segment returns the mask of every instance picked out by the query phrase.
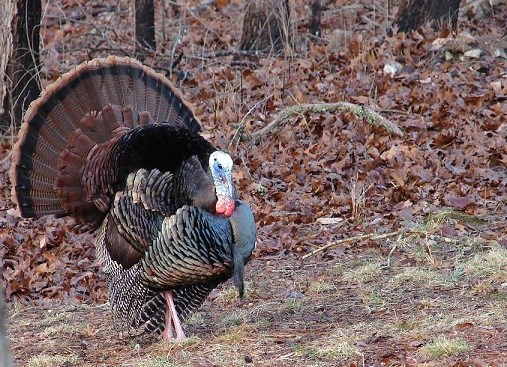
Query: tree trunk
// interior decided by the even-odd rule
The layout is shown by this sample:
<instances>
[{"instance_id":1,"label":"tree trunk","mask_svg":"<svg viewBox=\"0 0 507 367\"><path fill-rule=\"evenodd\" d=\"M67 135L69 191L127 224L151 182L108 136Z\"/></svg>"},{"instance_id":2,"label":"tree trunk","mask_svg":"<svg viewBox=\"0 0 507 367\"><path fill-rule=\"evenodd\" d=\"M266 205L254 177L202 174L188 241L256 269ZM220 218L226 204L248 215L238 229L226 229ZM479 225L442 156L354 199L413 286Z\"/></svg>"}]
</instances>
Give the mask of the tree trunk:
<instances>
[{"instance_id":1,"label":"tree trunk","mask_svg":"<svg viewBox=\"0 0 507 367\"><path fill-rule=\"evenodd\" d=\"M135 29L137 45L140 46L140 50L139 54L144 54L146 49L155 50L156 46L155 36L154 13L154 5L153 0L135 0Z\"/></svg>"},{"instance_id":2,"label":"tree trunk","mask_svg":"<svg viewBox=\"0 0 507 367\"><path fill-rule=\"evenodd\" d=\"M432 22L432 25L435 30L440 30L445 23L450 23L453 30L457 30L457 19L460 0L402 0L399 9L393 24L398 26L398 32L407 32L415 30L422 26L428 22Z\"/></svg>"},{"instance_id":3,"label":"tree trunk","mask_svg":"<svg viewBox=\"0 0 507 367\"><path fill-rule=\"evenodd\" d=\"M0 97L0 133L20 125L24 114L30 103L40 95L39 69L39 52L40 34L39 30L41 17L41 0L0 0L0 34L4 35L0 40Z\"/></svg>"},{"instance_id":4,"label":"tree trunk","mask_svg":"<svg viewBox=\"0 0 507 367\"><path fill-rule=\"evenodd\" d=\"M322 6L321 1L323 0L310 0L310 6L311 14L309 24L309 34L315 37L320 37L321 35L321 20Z\"/></svg>"},{"instance_id":5,"label":"tree trunk","mask_svg":"<svg viewBox=\"0 0 507 367\"><path fill-rule=\"evenodd\" d=\"M9 349L9 343L7 338L6 327L6 310L3 289L0 289L0 366L7 367L11 366L10 354Z\"/></svg>"},{"instance_id":6,"label":"tree trunk","mask_svg":"<svg viewBox=\"0 0 507 367\"><path fill-rule=\"evenodd\" d=\"M291 41L290 18L290 9L288 0L252 0L246 4L241 40L239 49L243 51L253 51L266 54L278 54L282 52L286 46L290 46Z\"/></svg>"}]
</instances>

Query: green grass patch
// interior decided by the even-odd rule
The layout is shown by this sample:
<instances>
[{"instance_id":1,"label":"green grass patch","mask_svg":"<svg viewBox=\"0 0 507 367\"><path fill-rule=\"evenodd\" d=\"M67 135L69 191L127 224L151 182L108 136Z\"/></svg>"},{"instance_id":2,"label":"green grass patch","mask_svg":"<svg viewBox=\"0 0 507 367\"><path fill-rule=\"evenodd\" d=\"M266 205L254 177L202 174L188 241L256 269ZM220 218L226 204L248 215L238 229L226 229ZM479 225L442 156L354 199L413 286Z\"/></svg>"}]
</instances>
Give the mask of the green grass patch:
<instances>
[{"instance_id":1,"label":"green grass patch","mask_svg":"<svg viewBox=\"0 0 507 367\"><path fill-rule=\"evenodd\" d=\"M235 310L231 311L228 315L219 321L218 326L222 329L226 329L231 327L240 325L246 322L247 320L247 316L248 312L247 310L239 309L240 310Z\"/></svg>"},{"instance_id":2,"label":"green grass patch","mask_svg":"<svg viewBox=\"0 0 507 367\"><path fill-rule=\"evenodd\" d=\"M361 351L348 340L343 340L339 341L335 341L326 343L326 344L318 349L319 355L324 355L330 358L335 359L347 359L356 357L362 355Z\"/></svg>"},{"instance_id":3,"label":"green grass patch","mask_svg":"<svg viewBox=\"0 0 507 367\"><path fill-rule=\"evenodd\" d=\"M380 262L371 262L366 264L362 265L350 270L343 274L343 280L347 281L367 283L381 276L382 273L381 264Z\"/></svg>"},{"instance_id":4,"label":"green grass patch","mask_svg":"<svg viewBox=\"0 0 507 367\"><path fill-rule=\"evenodd\" d=\"M301 309L302 307L302 301L295 299L289 299L285 301L285 309L291 313L293 313Z\"/></svg>"},{"instance_id":5,"label":"green grass patch","mask_svg":"<svg viewBox=\"0 0 507 367\"><path fill-rule=\"evenodd\" d=\"M379 310L388 308L389 304L389 300L381 294L377 292L369 290L363 290L360 294L363 305L368 309L368 313L374 310Z\"/></svg>"},{"instance_id":6,"label":"green grass patch","mask_svg":"<svg viewBox=\"0 0 507 367\"><path fill-rule=\"evenodd\" d=\"M214 301L216 303L222 305L232 305L236 304L239 300L239 295L238 290L233 284L228 282L220 289ZM249 300L253 287L252 281L246 281L244 284L244 291L243 302L247 302Z\"/></svg>"},{"instance_id":7,"label":"green grass patch","mask_svg":"<svg viewBox=\"0 0 507 367\"><path fill-rule=\"evenodd\" d=\"M177 365L170 363L167 357L165 356L156 356L154 357L150 356L138 360L136 365L140 367L177 367Z\"/></svg>"},{"instance_id":8,"label":"green grass patch","mask_svg":"<svg viewBox=\"0 0 507 367\"><path fill-rule=\"evenodd\" d=\"M476 254L470 259L464 263L463 268L464 273L469 276L481 278L481 279L488 278L496 281L505 282L507 281L507 249L500 247L492 247L487 251Z\"/></svg>"},{"instance_id":9,"label":"green grass patch","mask_svg":"<svg viewBox=\"0 0 507 367\"><path fill-rule=\"evenodd\" d=\"M444 280L442 274L436 270L423 267L409 267L404 269L401 273L394 276L392 280L395 283L414 283L418 285L426 285L430 286L442 283Z\"/></svg>"},{"instance_id":10,"label":"green grass patch","mask_svg":"<svg viewBox=\"0 0 507 367\"><path fill-rule=\"evenodd\" d=\"M186 326L187 325L198 326L204 325L205 321L203 316L201 313L197 312L191 314L185 321Z\"/></svg>"},{"instance_id":11,"label":"green grass patch","mask_svg":"<svg viewBox=\"0 0 507 367\"><path fill-rule=\"evenodd\" d=\"M336 289L336 287L332 284L328 282L322 281L311 281L308 286L308 292L311 294L316 294L327 293L332 291Z\"/></svg>"},{"instance_id":12,"label":"green grass patch","mask_svg":"<svg viewBox=\"0 0 507 367\"><path fill-rule=\"evenodd\" d=\"M472 347L465 341L458 339L451 339L444 336L440 336L434 340L423 347L423 352L427 355L431 357L441 358L451 356L453 356L468 352L472 350Z\"/></svg>"},{"instance_id":13,"label":"green grass patch","mask_svg":"<svg viewBox=\"0 0 507 367\"><path fill-rule=\"evenodd\" d=\"M319 356L319 352L316 348L312 346L302 345L297 345L293 347L294 352L299 356L306 358L314 358Z\"/></svg>"}]
</instances>

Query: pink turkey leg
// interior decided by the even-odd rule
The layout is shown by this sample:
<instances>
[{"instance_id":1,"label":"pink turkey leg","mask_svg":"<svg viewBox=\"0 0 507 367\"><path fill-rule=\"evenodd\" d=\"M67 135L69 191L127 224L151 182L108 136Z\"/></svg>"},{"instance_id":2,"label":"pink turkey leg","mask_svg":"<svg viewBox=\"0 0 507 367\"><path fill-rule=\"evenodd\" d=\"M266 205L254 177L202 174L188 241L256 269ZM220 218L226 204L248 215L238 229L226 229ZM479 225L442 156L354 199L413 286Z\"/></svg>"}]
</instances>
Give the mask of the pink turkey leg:
<instances>
[{"instance_id":1,"label":"pink turkey leg","mask_svg":"<svg viewBox=\"0 0 507 367\"><path fill-rule=\"evenodd\" d=\"M176 339L181 339L186 337L183 330L173 302L173 291L167 291L163 293L166 300L166 325L164 330L162 334L162 338L166 340L172 339L174 338L172 330L173 330L173 325L176 333Z\"/></svg>"}]
</instances>

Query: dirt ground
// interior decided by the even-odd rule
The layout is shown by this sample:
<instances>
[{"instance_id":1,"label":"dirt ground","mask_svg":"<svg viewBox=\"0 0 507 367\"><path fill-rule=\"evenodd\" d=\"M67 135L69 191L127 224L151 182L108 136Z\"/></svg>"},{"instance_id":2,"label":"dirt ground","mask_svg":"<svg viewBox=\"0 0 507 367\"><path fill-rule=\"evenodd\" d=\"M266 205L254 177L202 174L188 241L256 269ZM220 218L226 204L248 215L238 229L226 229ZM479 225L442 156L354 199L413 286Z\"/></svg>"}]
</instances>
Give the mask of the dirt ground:
<instances>
[{"instance_id":1,"label":"dirt ground","mask_svg":"<svg viewBox=\"0 0 507 367\"><path fill-rule=\"evenodd\" d=\"M254 259L247 269L247 295L242 307L237 304L235 289L228 283L211 297L204 307L185 325L188 340L181 342L164 342L148 336L121 337L113 330L108 305L71 304L48 307L11 306L9 321L15 365L22 366L331 366L507 366L507 325L505 314L507 303L507 249L463 248L465 256L433 242L434 258L440 265L431 264L426 256L410 261L402 261L407 253L425 252L417 246L404 245L401 251L394 251L388 267L380 248L348 248L340 259L301 262L297 258L278 257ZM457 258L463 266L456 271Z\"/></svg>"},{"instance_id":2,"label":"dirt ground","mask_svg":"<svg viewBox=\"0 0 507 367\"><path fill-rule=\"evenodd\" d=\"M171 79L194 105L207 139L235 156L235 183L243 199L252 205L258 227L258 241L253 260L246 267L246 298L240 306L232 283L223 284L184 325L188 339L181 342L163 342L152 336L119 335L112 327L104 279L94 255L91 235L69 234L66 219L43 218L36 220L17 219L10 198L9 166L15 132L0 137L0 265L8 302L8 327L15 366L39 367L74 366L277 366L398 366L507 367L507 117L506 30L507 8L504 1L462 1L457 35L424 29L409 35L389 35L386 31L397 8L387 8L387 1L334 1L323 13L323 38L311 41L307 36L308 9L305 1L293 0L294 49L277 57L270 55L255 61L234 61L232 51L238 46L244 0L216 1L216 6L203 6L197 1L188 1L175 13L167 3L157 10L157 50L143 61ZM82 61L111 54L135 56L132 1L60 0L43 2L41 84L46 85ZM382 126L371 126L365 117L321 107L341 100L373 109L402 130L403 136L390 133ZM276 129L253 139L254 134L276 119L284 108L314 104L313 109L295 113ZM392 75L383 71L395 61L403 67ZM480 56L465 56L469 50L481 50ZM333 242L329 249L311 253Z\"/></svg>"}]
</instances>

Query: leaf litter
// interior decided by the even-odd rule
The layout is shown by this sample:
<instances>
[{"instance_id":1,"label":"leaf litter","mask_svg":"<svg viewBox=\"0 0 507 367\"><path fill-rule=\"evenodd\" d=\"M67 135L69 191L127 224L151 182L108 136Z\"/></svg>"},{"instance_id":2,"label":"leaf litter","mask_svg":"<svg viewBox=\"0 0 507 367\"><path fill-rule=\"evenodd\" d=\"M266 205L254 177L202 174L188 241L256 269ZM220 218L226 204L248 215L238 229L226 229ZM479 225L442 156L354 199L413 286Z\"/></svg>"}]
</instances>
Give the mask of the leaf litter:
<instances>
[{"instance_id":1,"label":"leaf litter","mask_svg":"<svg viewBox=\"0 0 507 367\"><path fill-rule=\"evenodd\" d=\"M0 223L2 280L9 300L10 335L16 365L34 365L33 358L49 355L65 357L54 365L106 366L161 365L217 366L234 365L327 366L436 365L502 365L507 359L505 308L507 301L507 270L501 256L507 245L507 87L506 60L499 55L502 38L497 35L507 14L505 7L496 7L489 18L465 11L473 2L464 3L456 39L424 29L413 34L388 36L371 22L379 5L340 0L323 13L323 41L313 44L304 39L306 10L302 1L291 3L296 26L296 51L286 57L261 59L257 66L232 66L232 57L205 56L215 51L234 49L239 42L243 1L233 0L196 10L201 2L191 1L162 23L161 14L171 12L169 4L157 8L159 52L143 61L169 76L195 106L208 138L235 156L237 189L255 211L259 239L254 260L247 267L247 276L252 282L246 303L240 308L226 296L228 284L216 291L187 327L193 337L186 343L161 343L149 337L119 337L111 327L105 282L88 234L75 235L65 229L72 224L66 219L43 218L36 220L18 219L13 211L7 174L12 137L6 136L1 139L0 193ZM45 46L42 51L43 75L46 84L81 61L113 53L134 55L132 8L123 0L106 7L99 0L48 2L41 30ZM333 103L343 101L369 107L400 127L404 136L395 136L349 112L306 112L292 116L286 124L253 142L248 138L274 120L282 109L308 103ZM330 242L367 234L382 234L415 228L426 233L341 244L301 261L301 257ZM173 49L183 55L175 70L171 70ZM478 59L463 55L471 47L483 50ZM397 67L385 74L387 64Z\"/></svg>"}]
</instances>

